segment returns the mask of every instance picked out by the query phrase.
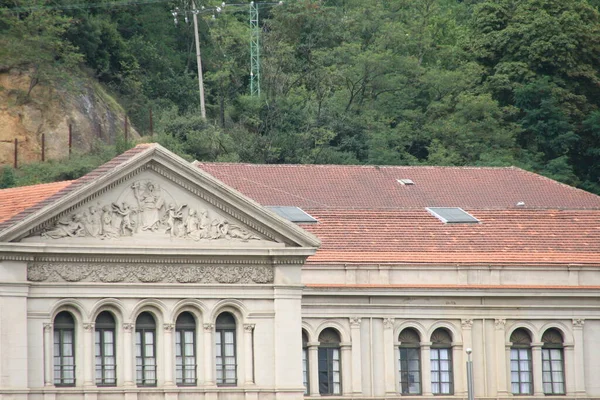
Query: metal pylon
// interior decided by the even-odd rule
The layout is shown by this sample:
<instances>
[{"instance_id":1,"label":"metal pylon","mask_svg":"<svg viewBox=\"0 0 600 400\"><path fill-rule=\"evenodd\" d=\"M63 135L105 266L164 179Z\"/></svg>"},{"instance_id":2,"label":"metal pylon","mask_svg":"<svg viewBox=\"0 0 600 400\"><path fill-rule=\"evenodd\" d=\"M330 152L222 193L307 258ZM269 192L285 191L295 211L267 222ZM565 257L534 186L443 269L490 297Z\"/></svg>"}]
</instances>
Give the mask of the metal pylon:
<instances>
[{"instance_id":1,"label":"metal pylon","mask_svg":"<svg viewBox=\"0 0 600 400\"><path fill-rule=\"evenodd\" d=\"M259 17L258 10L258 6L254 1L250 1L250 24L251 30L250 53L250 61L251 65L250 78L250 92L251 96L260 96L260 60L259 56L260 50L259 42L260 32L258 21Z\"/></svg>"}]
</instances>

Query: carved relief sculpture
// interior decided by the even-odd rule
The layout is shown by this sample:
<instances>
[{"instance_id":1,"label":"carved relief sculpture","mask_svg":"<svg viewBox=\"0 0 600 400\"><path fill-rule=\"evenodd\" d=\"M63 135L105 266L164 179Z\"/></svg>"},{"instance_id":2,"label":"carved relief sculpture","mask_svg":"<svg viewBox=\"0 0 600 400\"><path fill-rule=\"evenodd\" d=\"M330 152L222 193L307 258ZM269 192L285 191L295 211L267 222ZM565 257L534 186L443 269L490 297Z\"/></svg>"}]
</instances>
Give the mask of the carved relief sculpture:
<instances>
[{"instance_id":1,"label":"carved relief sculpture","mask_svg":"<svg viewBox=\"0 0 600 400\"><path fill-rule=\"evenodd\" d=\"M103 239L116 239L123 237L155 233L168 235L172 238L189 239L194 241L223 239L228 240L236 239L241 241L260 240L258 236L239 225L217 216L210 217L208 210L177 203L174 198L157 184L149 180L141 180L135 182L122 193L117 200L108 204L98 204L90 207L81 213L75 213L58 221L55 226L42 233L42 237L50 239L58 239L74 237L93 237ZM131 202L138 202L132 206Z\"/></svg>"}]
</instances>

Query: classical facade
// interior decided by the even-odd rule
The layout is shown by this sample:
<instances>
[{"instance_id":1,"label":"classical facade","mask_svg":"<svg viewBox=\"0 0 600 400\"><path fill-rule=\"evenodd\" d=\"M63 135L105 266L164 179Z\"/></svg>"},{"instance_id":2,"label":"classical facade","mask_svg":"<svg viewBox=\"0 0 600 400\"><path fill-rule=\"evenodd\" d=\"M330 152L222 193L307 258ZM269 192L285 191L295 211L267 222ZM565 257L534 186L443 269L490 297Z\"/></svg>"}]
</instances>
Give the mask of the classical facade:
<instances>
[{"instance_id":1,"label":"classical facade","mask_svg":"<svg viewBox=\"0 0 600 400\"><path fill-rule=\"evenodd\" d=\"M157 400L162 399L257 400L314 398L467 398L467 348L473 360L475 397L484 399L533 398L600 398L600 197L515 168L369 167L188 163L156 144L137 146L78 180L0 190L0 395L1 399L70 400Z\"/></svg>"}]
</instances>

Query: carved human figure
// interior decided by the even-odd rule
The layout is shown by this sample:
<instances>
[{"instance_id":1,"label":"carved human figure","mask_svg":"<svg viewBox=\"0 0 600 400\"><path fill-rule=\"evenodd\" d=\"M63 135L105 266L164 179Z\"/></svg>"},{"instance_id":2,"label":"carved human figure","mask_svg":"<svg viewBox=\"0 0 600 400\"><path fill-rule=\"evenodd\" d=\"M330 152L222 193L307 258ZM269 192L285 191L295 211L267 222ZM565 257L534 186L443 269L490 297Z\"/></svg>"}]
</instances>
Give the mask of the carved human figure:
<instances>
[{"instance_id":1,"label":"carved human figure","mask_svg":"<svg viewBox=\"0 0 600 400\"><path fill-rule=\"evenodd\" d=\"M147 182L144 189L142 187L142 183L138 181L132 187L135 196L138 202L141 218L140 225L142 230L156 231L159 227L160 222L159 211L164 205L164 200L162 196L160 187L151 182Z\"/></svg>"},{"instance_id":2,"label":"carved human figure","mask_svg":"<svg viewBox=\"0 0 600 400\"><path fill-rule=\"evenodd\" d=\"M100 235L102 230L102 226L101 217L98 206L90 206L87 213L86 211L83 216L83 223L85 228L86 236L96 237Z\"/></svg>"},{"instance_id":3,"label":"carved human figure","mask_svg":"<svg viewBox=\"0 0 600 400\"><path fill-rule=\"evenodd\" d=\"M113 213L111 208L108 204L103 207L102 222L102 238L119 238L119 231L112 225L113 221Z\"/></svg>"},{"instance_id":4,"label":"carved human figure","mask_svg":"<svg viewBox=\"0 0 600 400\"><path fill-rule=\"evenodd\" d=\"M194 208L189 208L188 215L184 223L185 231L185 236L195 240L199 240L201 235L200 225L200 221L198 217L197 212Z\"/></svg>"},{"instance_id":5,"label":"carved human figure","mask_svg":"<svg viewBox=\"0 0 600 400\"><path fill-rule=\"evenodd\" d=\"M121 218L120 227L120 235L126 235L131 236L134 230L133 226L133 222L131 219L131 215L133 211L127 202L123 202L121 206L116 203L112 204L113 211L118 214Z\"/></svg>"},{"instance_id":6,"label":"carved human figure","mask_svg":"<svg viewBox=\"0 0 600 400\"><path fill-rule=\"evenodd\" d=\"M47 231L41 234L42 237L46 237L56 239L67 237L72 237L85 236L85 228L82 222L82 214L73 214L70 219L59 220L55 225L54 229Z\"/></svg>"},{"instance_id":7,"label":"carved human figure","mask_svg":"<svg viewBox=\"0 0 600 400\"><path fill-rule=\"evenodd\" d=\"M187 206L184 204L178 208L176 207L174 203L170 203L167 208L167 212L165 216L166 223L168 227L166 232L169 232L171 237L176 237L180 236L180 232L181 232L179 227L182 223L183 215L183 208Z\"/></svg>"},{"instance_id":8,"label":"carved human figure","mask_svg":"<svg viewBox=\"0 0 600 400\"><path fill-rule=\"evenodd\" d=\"M240 226L236 224L230 223L225 220L220 224L220 229L223 237L227 239L231 239L233 238L240 239L243 241L247 241L253 239L259 240L259 237L251 233Z\"/></svg>"}]
</instances>

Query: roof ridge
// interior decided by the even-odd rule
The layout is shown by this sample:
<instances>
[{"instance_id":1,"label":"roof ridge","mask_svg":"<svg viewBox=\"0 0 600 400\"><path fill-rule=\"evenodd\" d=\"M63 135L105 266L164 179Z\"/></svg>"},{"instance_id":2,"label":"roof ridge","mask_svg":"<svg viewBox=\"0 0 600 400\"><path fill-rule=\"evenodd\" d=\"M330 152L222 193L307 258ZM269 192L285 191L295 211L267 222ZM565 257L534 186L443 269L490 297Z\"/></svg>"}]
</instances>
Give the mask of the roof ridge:
<instances>
[{"instance_id":1,"label":"roof ridge","mask_svg":"<svg viewBox=\"0 0 600 400\"><path fill-rule=\"evenodd\" d=\"M367 168L373 168L378 169L382 168L389 169L395 168L412 169L456 169L461 170L468 169L479 170L483 169L496 170L500 170L521 169L514 166L505 166L501 167L491 166L446 166L424 165L386 165L364 164L309 164L289 163L273 164L261 163L235 162L201 161L195 160L192 164L197 166L204 165L238 166L265 167L290 168L304 167L319 168L354 168L358 169Z\"/></svg>"}]
</instances>

